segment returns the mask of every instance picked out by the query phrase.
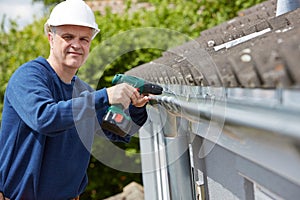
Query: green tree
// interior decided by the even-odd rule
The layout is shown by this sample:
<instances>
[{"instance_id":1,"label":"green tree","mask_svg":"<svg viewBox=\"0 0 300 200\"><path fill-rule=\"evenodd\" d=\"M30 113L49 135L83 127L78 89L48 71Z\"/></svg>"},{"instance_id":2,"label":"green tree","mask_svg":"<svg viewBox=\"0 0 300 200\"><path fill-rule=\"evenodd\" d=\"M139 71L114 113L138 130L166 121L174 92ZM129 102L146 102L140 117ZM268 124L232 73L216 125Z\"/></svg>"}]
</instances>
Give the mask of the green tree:
<instances>
[{"instance_id":1,"label":"green tree","mask_svg":"<svg viewBox=\"0 0 300 200\"><path fill-rule=\"evenodd\" d=\"M13 72L22 64L41 55L42 56L47 56L49 50L47 38L43 34L42 29L44 21L42 18L42 20L36 21L33 24L26 27L22 30L18 30L17 24L11 19L10 24L11 29L7 32L4 31L4 26L2 22L0 33L0 70L0 114L1 112L0 119L1 119L2 113L4 93L9 79Z\"/></svg>"},{"instance_id":2,"label":"green tree","mask_svg":"<svg viewBox=\"0 0 300 200\"><path fill-rule=\"evenodd\" d=\"M46 6L50 6L58 3L64 1L62 0L32 0L33 4L35 2L44 2L42 3Z\"/></svg>"}]
</instances>

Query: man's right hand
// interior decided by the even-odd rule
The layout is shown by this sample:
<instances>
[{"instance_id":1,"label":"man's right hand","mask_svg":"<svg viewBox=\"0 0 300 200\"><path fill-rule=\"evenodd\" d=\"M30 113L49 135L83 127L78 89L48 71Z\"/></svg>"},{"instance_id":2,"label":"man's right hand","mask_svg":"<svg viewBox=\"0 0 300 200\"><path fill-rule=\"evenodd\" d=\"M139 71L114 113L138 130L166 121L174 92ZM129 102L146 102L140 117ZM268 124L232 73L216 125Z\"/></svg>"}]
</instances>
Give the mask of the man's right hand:
<instances>
[{"instance_id":1,"label":"man's right hand","mask_svg":"<svg viewBox=\"0 0 300 200\"><path fill-rule=\"evenodd\" d=\"M128 108L131 102L135 102L137 100L136 98L140 96L139 92L133 87L130 85L126 83L123 83L107 88L107 93L109 101L109 104L113 105L114 104L122 104L123 108L126 109Z\"/></svg>"}]
</instances>

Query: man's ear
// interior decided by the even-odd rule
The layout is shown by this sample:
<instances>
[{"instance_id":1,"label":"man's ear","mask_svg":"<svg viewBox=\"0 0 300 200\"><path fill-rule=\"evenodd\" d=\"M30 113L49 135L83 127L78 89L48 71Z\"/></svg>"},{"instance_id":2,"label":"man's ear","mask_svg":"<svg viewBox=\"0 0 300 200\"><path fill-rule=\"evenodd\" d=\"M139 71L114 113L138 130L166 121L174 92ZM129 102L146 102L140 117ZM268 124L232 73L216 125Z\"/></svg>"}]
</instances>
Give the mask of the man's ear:
<instances>
[{"instance_id":1,"label":"man's ear","mask_svg":"<svg viewBox=\"0 0 300 200\"><path fill-rule=\"evenodd\" d=\"M48 39L50 46L51 50L53 48L53 44L54 40L53 42L54 38L53 33L49 32L48 33Z\"/></svg>"}]
</instances>

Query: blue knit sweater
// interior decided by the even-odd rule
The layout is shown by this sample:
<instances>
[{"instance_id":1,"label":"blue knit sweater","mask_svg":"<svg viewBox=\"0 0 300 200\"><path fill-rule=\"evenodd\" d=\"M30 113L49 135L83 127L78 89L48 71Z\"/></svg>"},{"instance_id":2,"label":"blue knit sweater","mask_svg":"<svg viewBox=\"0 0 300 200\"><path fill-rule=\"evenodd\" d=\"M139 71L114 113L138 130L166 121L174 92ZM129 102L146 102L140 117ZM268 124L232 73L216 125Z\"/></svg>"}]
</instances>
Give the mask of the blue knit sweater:
<instances>
[{"instance_id":1,"label":"blue knit sweater","mask_svg":"<svg viewBox=\"0 0 300 200\"><path fill-rule=\"evenodd\" d=\"M6 89L0 136L0 189L9 199L40 200L65 200L76 197L83 192L87 184L87 176L86 171L88 167L90 155L90 150L93 140L94 133L103 133L100 126L102 117L109 106L107 94L105 88L94 92L88 85L75 76L70 84L63 83L49 64L43 57L38 58L23 65L13 74ZM136 123L128 136L124 138L108 132L103 132L111 140L129 142L130 138L147 119L147 114L145 108L137 108L131 105L129 109L130 115Z\"/></svg>"}]
</instances>

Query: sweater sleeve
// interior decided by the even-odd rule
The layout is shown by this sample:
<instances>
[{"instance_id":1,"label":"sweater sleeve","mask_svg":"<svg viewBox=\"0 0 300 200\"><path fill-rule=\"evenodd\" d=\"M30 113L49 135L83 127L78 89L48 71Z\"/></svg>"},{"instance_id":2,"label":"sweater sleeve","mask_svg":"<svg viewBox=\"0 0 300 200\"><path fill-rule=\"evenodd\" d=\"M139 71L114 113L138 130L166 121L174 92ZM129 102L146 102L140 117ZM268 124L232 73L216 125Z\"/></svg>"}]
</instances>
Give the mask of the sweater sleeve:
<instances>
[{"instance_id":1,"label":"sweater sleeve","mask_svg":"<svg viewBox=\"0 0 300 200\"><path fill-rule=\"evenodd\" d=\"M81 92L76 98L69 98L69 100L58 100L53 91L49 78L46 73L45 69L41 69L41 66L34 66L32 67L22 67L17 70L11 78L6 90L6 96L11 105L23 121L32 129L37 132L51 136L54 136L66 130L75 126L75 123L81 120L88 120L94 118L96 115L96 108L104 113L108 105L108 101L105 89L92 92L87 91Z\"/></svg>"},{"instance_id":2,"label":"sweater sleeve","mask_svg":"<svg viewBox=\"0 0 300 200\"><path fill-rule=\"evenodd\" d=\"M131 104L129 108L129 112L132 119L134 123L138 125L139 126L143 126L146 121L148 117L146 109L146 105L142 107L136 107Z\"/></svg>"}]
</instances>

